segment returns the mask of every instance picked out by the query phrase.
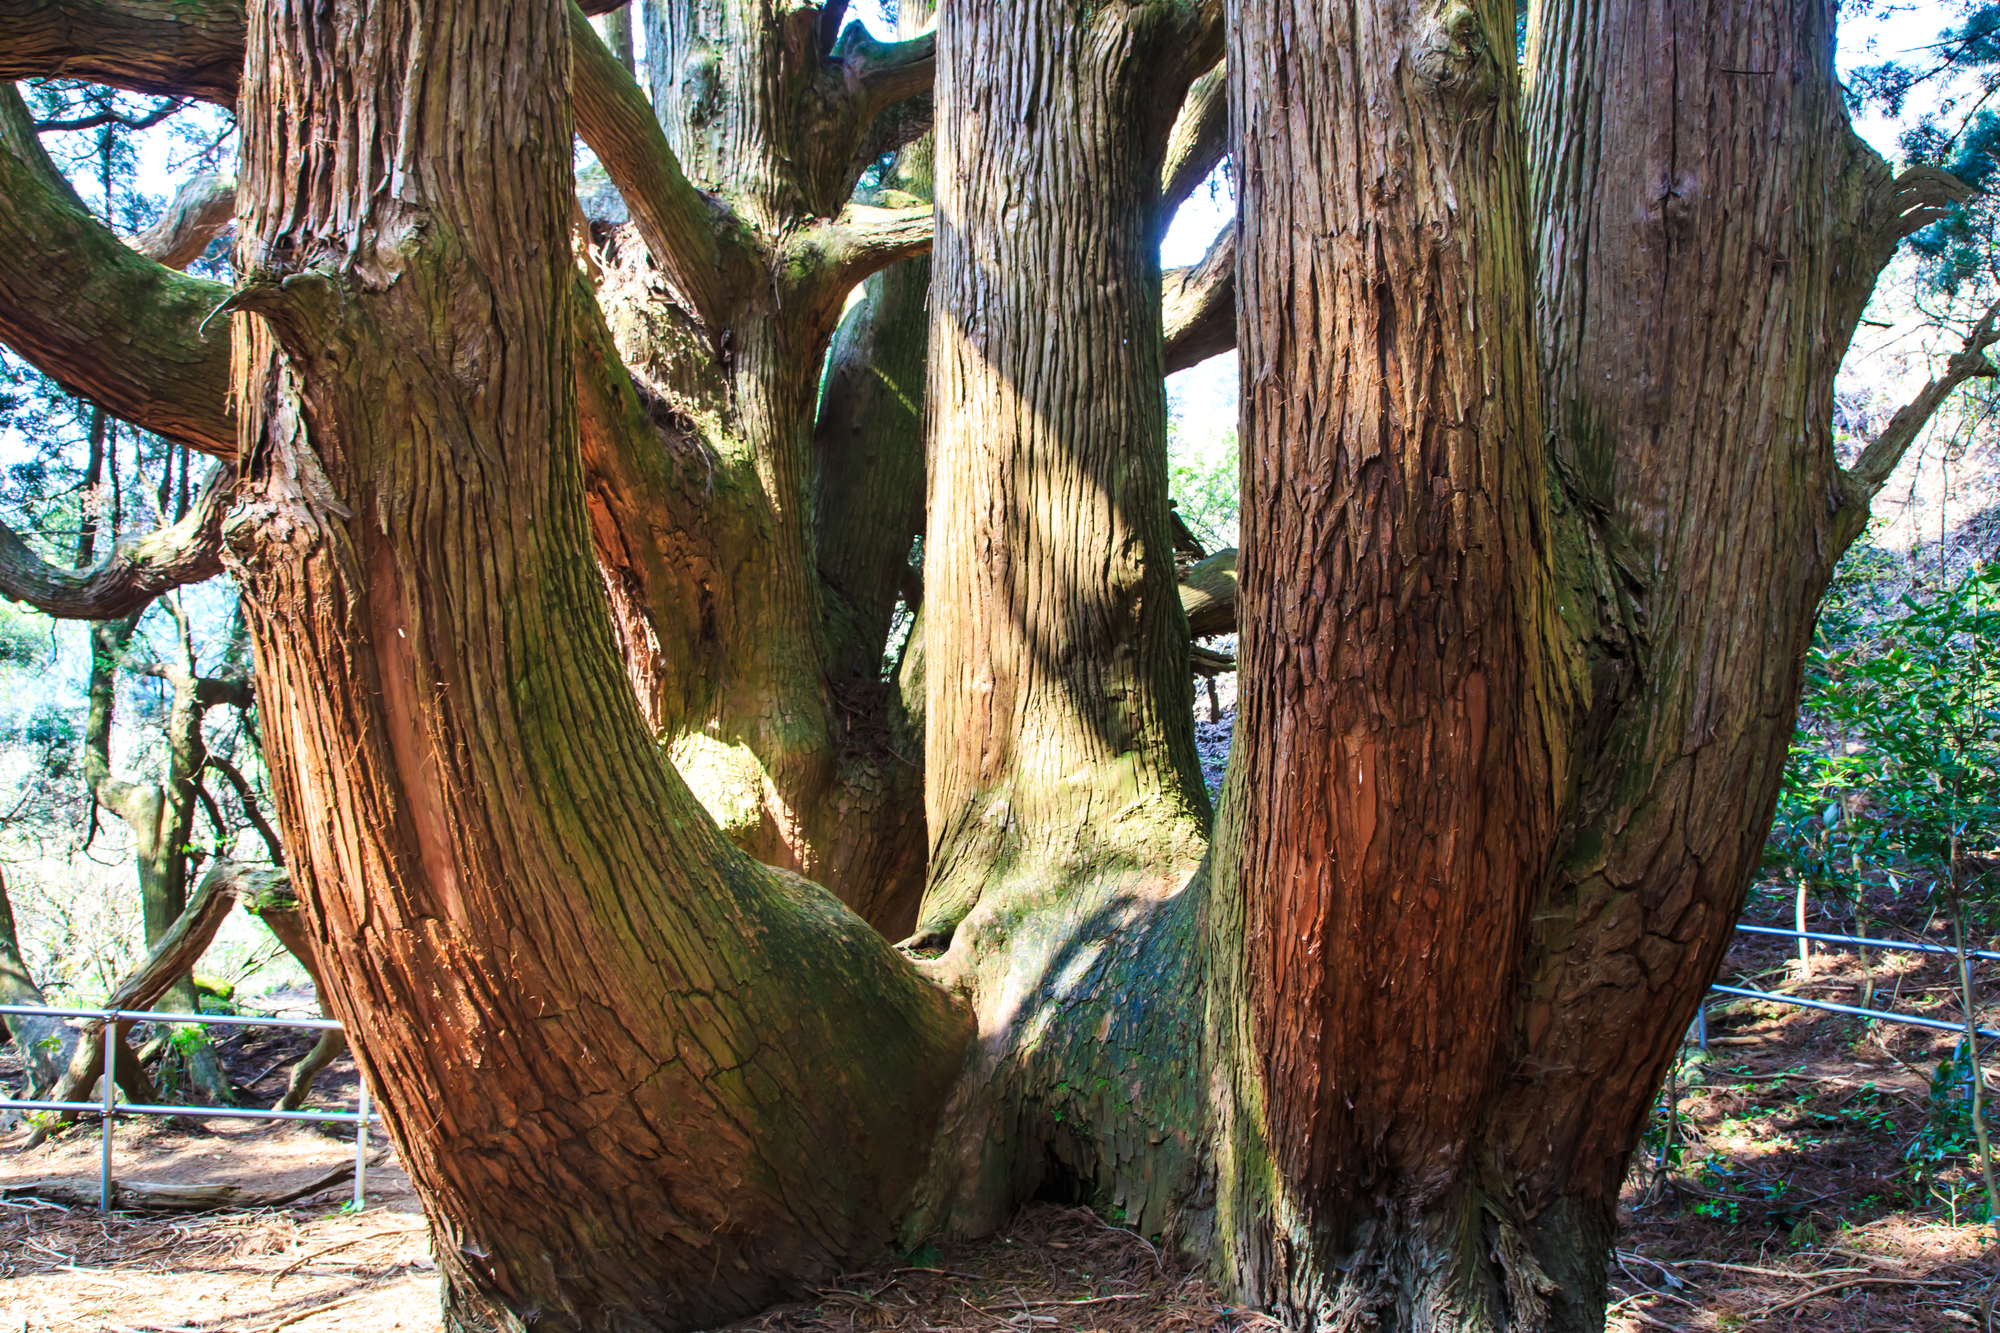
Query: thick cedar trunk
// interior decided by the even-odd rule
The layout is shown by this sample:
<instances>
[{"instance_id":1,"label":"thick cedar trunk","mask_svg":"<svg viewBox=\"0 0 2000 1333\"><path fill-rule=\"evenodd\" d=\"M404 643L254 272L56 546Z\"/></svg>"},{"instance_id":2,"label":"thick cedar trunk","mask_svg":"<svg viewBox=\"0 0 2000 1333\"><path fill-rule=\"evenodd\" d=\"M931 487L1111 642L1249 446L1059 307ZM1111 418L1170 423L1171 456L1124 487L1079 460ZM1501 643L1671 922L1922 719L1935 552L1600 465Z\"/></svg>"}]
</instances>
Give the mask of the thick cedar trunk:
<instances>
[{"instance_id":1,"label":"thick cedar trunk","mask_svg":"<svg viewBox=\"0 0 2000 1333\"><path fill-rule=\"evenodd\" d=\"M1244 459L1239 718L1217 883L1219 1013L1224 1023L1223 1242L1226 1267L1251 1298L1330 1325L1381 1319L1401 1329L1504 1323L1520 1244L1504 1190L1487 1192L1473 1145L1492 1089L1505 1072L1512 969L1555 823L1563 744L1545 636L1543 450L1528 319L1526 185L1510 47L1512 6L1337 5L1245 2L1231 33L1239 155Z\"/></svg>"},{"instance_id":2,"label":"thick cedar trunk","mask_svg":"<svg viewBox=\"0 0 2000 1333\"><path fill-rule=\"evenodd\" d=\"M821 880L882 930L906 931L918 892L922 834L916 777L903 758L909 727L875 678L859 689L845 671L858 623L830 607L816 542L812 443L820 364L846 292L838 268L809 246L787 250L800 230L840 211L859 165L842 145L860 142L879 106L866 43L823 49L816 8L783 6L777 15L736 1L712 6L647 5L648 65L664 134L656 153L673 152L694 183L730 205L741 231L727 241L761 257L699 300L668 290L630 257L614 271L607 314L621 350L648 391L686 426L691 451L700 458L698 522L671 524L653 571L611 588L634 685L677 766L731 839L758 859ZM907 523L909 478L873 480L851 468L835 481L871 511L850 519L859 528ZM893 578L909 542L878 557ZM884 571L842 569L874 583Z\"/></svg>"},{"instance_id":3,"label":"thick cedar trunk","mask_svg":"<svg viewBox=\"0 0 2000 1333\"><path fill-rule=\"evenodd\" d=\"M932 860L918 938L951 947L937 966L971 994L982 1024L972 1063L951 1105L918 1222L974 1231L995 1225L1039 1187L1077 1190L1146 1230L1162 1230L1190 1187L1198 1150L1200 1089L1184 1064L1200 1049L1193 926L1201 895L1184 890L1205 849L1209 812L1193 749L1188 643L1169 535L1158 272L1161 160L1182 91L1217 55L1220 12L1160 3L1078 12L1057 3L972 4L944 9L936 96L939 235L934 255L928 411L931 434L925 592L925 782Z\"/></svg>"},{"instance_id":4,"label":"thick cedar trunk","mask_svg":"<svg viewBox=\"0 0 2000 1333\"><path fill-rule=\"evenodd\" d=\"M1536 311L1561 497L1577 518L1558 568L1590 685L1571 770L1574 805L1534 909L1510 1054L1515 1075L1490 1117L1490 1152L1510 1163L1544 1268L1563 1283L1553 1321L1561 1328L1597 1327L1616 1194L1661 1076L1725 950L1776 801L1816 604L1841 550L1859 529L1870 497L1840 474L1831 441L1832 384L1873 280L1917 218L1906 217L1885 163L1850 132L1833 66L1835 5L1820 0L1761 6L1556 3L1546 7L1532 42L1531 169L1542 295Z\"/></svg>"},{"instance_id":5,"label":"thick cedar trunk","mask_svg":"<svg viewBox=\"0 0 2000 1333\"><path fill-rule=\"evenodd\" d=\"M913 544L924 529L925 463L924 413L931 263L927 255L892 266L868 280L830 346L813 439L813 524L826 642L826 669L840 733L838 795L821 802L815 815L835 825L821 836L832 881L868 894L855 908L893 940L912 930L925 881L926 836L922 785L922 684L916 673L920 652L884 661L898 605L913 617L921 608L922 568L910 565ZM903 149L886 186L915 198L932 198L933 141L927 136ZM934 8L928 0L905 0L898 8L898 34L909 39L923 30Z\"/></svg>"},{"instance_id":6,"label":"thick cedar trunk","mask_svg":"<svg viewBox=\"0 0 2000 1333\"><path fill-rule=\"evenodd\" d=\"M1313 1328L1599 1328L1618 1187L1659 1077L1724 949L1776 795L1814 604L1854 520L1827 430L1833 373L1897 229L1887 170L1848 134L1831 68L1832 7L1814 0L1763 11L1693 4L1543 7L1532 98L1513 88L1512 9L1239 1L1232 50L1242 186L1238 331L1245 385L1242 699L1210 923L1220 1142L1220 1255L1247 1296Z\"/></svg>"},{"instance_id":7,"label":"thick cedar trunk","mask_svg":"<svg viewBox=\"0 0 2000 1333\"><path fill-rule=\"evenodd\" d=\"M964 1039L953 1004L820 889L758 866L724 843L653 747L616 658L602 585L590 561L572 384L566 17L550 0L491 0L463 13L384 0L339 27L295 26L280 8L254 9L242 111L245 140L237 333L245 502L230 536L257 648L270 771L327 985L438 1235L453 1321L485 1306L509 1328L674 1329L714 1324L873 1253L922 1153L920 1134Z\"/></svg>"}]
</instances>

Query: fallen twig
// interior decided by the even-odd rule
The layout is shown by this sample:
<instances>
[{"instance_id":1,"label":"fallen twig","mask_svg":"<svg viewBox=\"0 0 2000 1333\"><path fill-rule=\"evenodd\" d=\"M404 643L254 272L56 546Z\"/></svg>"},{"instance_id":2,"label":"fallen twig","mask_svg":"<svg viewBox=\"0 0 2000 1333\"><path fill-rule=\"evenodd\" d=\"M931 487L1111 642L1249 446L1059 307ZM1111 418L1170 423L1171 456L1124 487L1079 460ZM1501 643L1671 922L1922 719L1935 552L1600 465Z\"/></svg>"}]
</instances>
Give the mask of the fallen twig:
<instances>
[{"instance_id":1,"label":"fallen twig","mask_svg":"<svg viewBox=\"0 0 2000 1333\"><path fill-rule=\"evenodd\" d=\"M1930 1281L1907 1278L1864 1277L1831 1284L1808 1291L1778 1304L1756 1318L1769 1319L1819 1297L1834 1292L1862 1286L1914 1286L1932 1288L1957 1288L1964 1284L1950 1281Z\"/></svg>"},{"instance_id":2,"label":"fallen twig","mask_svg":"<svg viewBox=\"0 0 2000 1333\"><path fill-rule=\"evenodd\" d=\"M309 1318L363 1299L369 1293L364 1291L290 1314L276 1321L246 1329L243 1333L275 1333L284 1328Z\"/></svg>"},{"instance_id":3,"label":"fallen twig","mask_svg":"<svg viewBox=\"0 0 2000 1333\"><path fill-rule=\"evenodd\" d=\"M428 1229L428 1223L423 1226L385 1229L356 1236L322 1247L303 1256L274 1275L269 1286L273 1291L280 1280L318 1257L364 1241L390 1236L415 1234Z\"/></svg>"}]
</instances>

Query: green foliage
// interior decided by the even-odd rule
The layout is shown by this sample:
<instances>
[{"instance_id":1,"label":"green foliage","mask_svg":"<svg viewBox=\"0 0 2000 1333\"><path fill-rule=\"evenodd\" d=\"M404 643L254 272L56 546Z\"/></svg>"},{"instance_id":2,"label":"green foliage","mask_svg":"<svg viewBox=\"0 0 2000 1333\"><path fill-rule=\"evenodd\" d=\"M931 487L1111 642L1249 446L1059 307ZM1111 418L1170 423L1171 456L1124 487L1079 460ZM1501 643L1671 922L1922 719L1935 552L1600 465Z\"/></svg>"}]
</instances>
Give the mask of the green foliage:
<instances>
[{"instance_id":1,"label":"green foliage","mask_svg":"<svg viewBox=\"0 0 2000 1333\"><path fill-rule=\"evenodd\" d=\"M53 655L52 622L49 618L12 602L0 601L0 668L9 667L33 668L45 665Z\"/></svg>"},{"instance_id":2,"label":"green foliage","mask_svg":"<svg viewBox=\"0 0 2000 1333\"><path fill-rule=\"evenodd\" d=\"M1238 447L1236 432L1232 429L1209 441L1197 442L1176 427L1169 434L1169 489L1182 520L1211 553L1237 545L1239 514Z\"/></svg>"},{"instance_id":3,"label":"green foliage","mask_svg":"<svg viewBox=\"0 0 2000 1333\"><path fill-rule=\"evenodd\" d=\"M1989 561L1927 599L1905 592L1889 615L1875 615L1856 578L1830 598L1808 660L1801 724L1790 752L1767 863L1821 893L1836 893L1857 882L1864 864L1898 862L1934 884L1955 882L1971 903L1983 903L1993 892L1980 852L1991 848L2000 825L2000 565Z\"/></svg>"},{"instance_id":4,"label":"green foliage","mask_svg":"<svg viewBox=\"0 0 2000 1333\"><path fill-rule=\"evenodd\" d=\"M1909 247L1919 256L1925 285L1950 294L1993 274L1993 238L2000 215L1991 189L2000 170L2000 119L1987 104L2000 80L2000 2L1976 0L1960 9L1960 21L1943 27L1936 42L1920 49L1918 61L1892 60L1853 70L1848 80L1850 106L1856 110L1870 106L1899 119L1912 95L1923 89L1935 95L1935 104L1902 132L1898 146L1905 163L1939 166L1979 192L1909 239Z\"/></svg>"},{"instance_id":5,"label":"green foliage","mask_svg":"<svg viewBox=\"0 0 2000 1333\"><path fill-rule=\"evenodd\" d=\"M1916 1186L1934 1193L1945 1183L1942 1178L1960 1161L1972 1153L1977 1142L1972 1121L1972 1070L1965 1041L1960 1041L1950 1056L1938 1062L1928 1091L1925 1122L1902 1156ZM1986 1201L1982 1196L1969 1200L1975 1222L1986 1220ZM1996 1125L1990 1105L1980 1108L1989 1131Z\"/></svg>"}]
</instances>

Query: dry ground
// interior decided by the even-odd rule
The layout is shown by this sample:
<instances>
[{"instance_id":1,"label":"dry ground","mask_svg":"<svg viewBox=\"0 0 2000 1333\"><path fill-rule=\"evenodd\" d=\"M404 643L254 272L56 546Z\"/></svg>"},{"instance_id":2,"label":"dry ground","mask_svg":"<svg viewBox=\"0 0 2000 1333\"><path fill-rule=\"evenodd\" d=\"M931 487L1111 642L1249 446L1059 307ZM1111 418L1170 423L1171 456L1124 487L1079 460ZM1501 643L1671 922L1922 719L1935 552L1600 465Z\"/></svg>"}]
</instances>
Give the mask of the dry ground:
<instances>
[{"instance_id":1,"label":"dry ground","mask_svg":"<svg viewBox=\"0 0 2000 1333\"><path fill-rule=\"evenodd\" d=\"M1624 1195L1608 1329L1792 1333L2000 1333L2000 1254L1977 1214L1979 1190L1962 1157L1923 1160L1939 1126L1929 1080L1951 1036L1755 1002L1717 1002L1708 1053L1690 1048ZM323 1333L386 1330L437 1333L436 1272L406 1178L384 1157L370 1171L369 1209L351 1213L345 1186L282 1209L188 1217L103 1216L15 1199L0 1207L0 1333ZM1138 1333L1276 1329L1269 1319L1233 1307L1183 1261L1081 1209L1038 1203L996 1238L923 1249L829 1284L803 1300L731 1326L746 1333L944 1333L948 1330ZM308 1179L352 1155L352 1140L290 1126L181 1121L118 1129L120 1175L131 1180L229 1181L268 1191ZM1852 1003L1864 977L1853 955L1819 957L1803 976L1787 944L1743 937L1724 972L1745 985ZM1871 959L1878 1006L1956 1018L1946 962L1905 955ZM8 1151L22 1136L0 1137L0 1186L53 1178L94 1187L98 1140L85 1126L27 1155ZM352 1066L341 1061L314 1100L324 1106L352 1104ZM282 1049L269 1045L224 1053L240 1079L255 1075ZM1941 938L1913 907L1903 937ZM1670 1121L1674 1128L1672 1169L1658 1170ZM1752 901L1757 918L1779 919L1774 902ZM267 1102L280 1086L275 1074L256 1091ZM1988 1005L1981 1021L2000 1026L2000 1010Z\"/></svg>"}]
</instances>

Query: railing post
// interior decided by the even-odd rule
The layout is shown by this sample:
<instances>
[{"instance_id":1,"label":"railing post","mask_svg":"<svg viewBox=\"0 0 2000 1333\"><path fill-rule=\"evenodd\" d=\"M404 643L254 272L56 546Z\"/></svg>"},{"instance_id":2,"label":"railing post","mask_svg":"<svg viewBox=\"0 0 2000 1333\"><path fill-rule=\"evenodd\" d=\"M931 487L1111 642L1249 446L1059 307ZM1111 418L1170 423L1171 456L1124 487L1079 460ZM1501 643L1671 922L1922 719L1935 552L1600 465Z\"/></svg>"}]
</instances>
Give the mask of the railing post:
<instances>
[{"instance_id":1,"label":"railing post","mask_svg":"<svg viewBox=\"0 0 2000 1333\"><path fill-rule=\"evenodd\" d=\"M104 1051L101 1128L100 1193L100 1210L108 1215L112 1207L113 1120L115 1100L115 1058L117 1045L116 1010L106 1010L103 1035Z\"/></svg>"},{"instance_id":2,"label":"railing post","mask_svg":"<svg viewBox=\"0 0 2000 1333\"><path fill-rule=\"evenodd\" d=\"M357 1062L358 1114L356 1128L353 1203L355 1211L359 1212L365 1208L365 1187L368 1121L370 1112L370 1097L366 1079Z\"/></svg>"}]
</instances>

